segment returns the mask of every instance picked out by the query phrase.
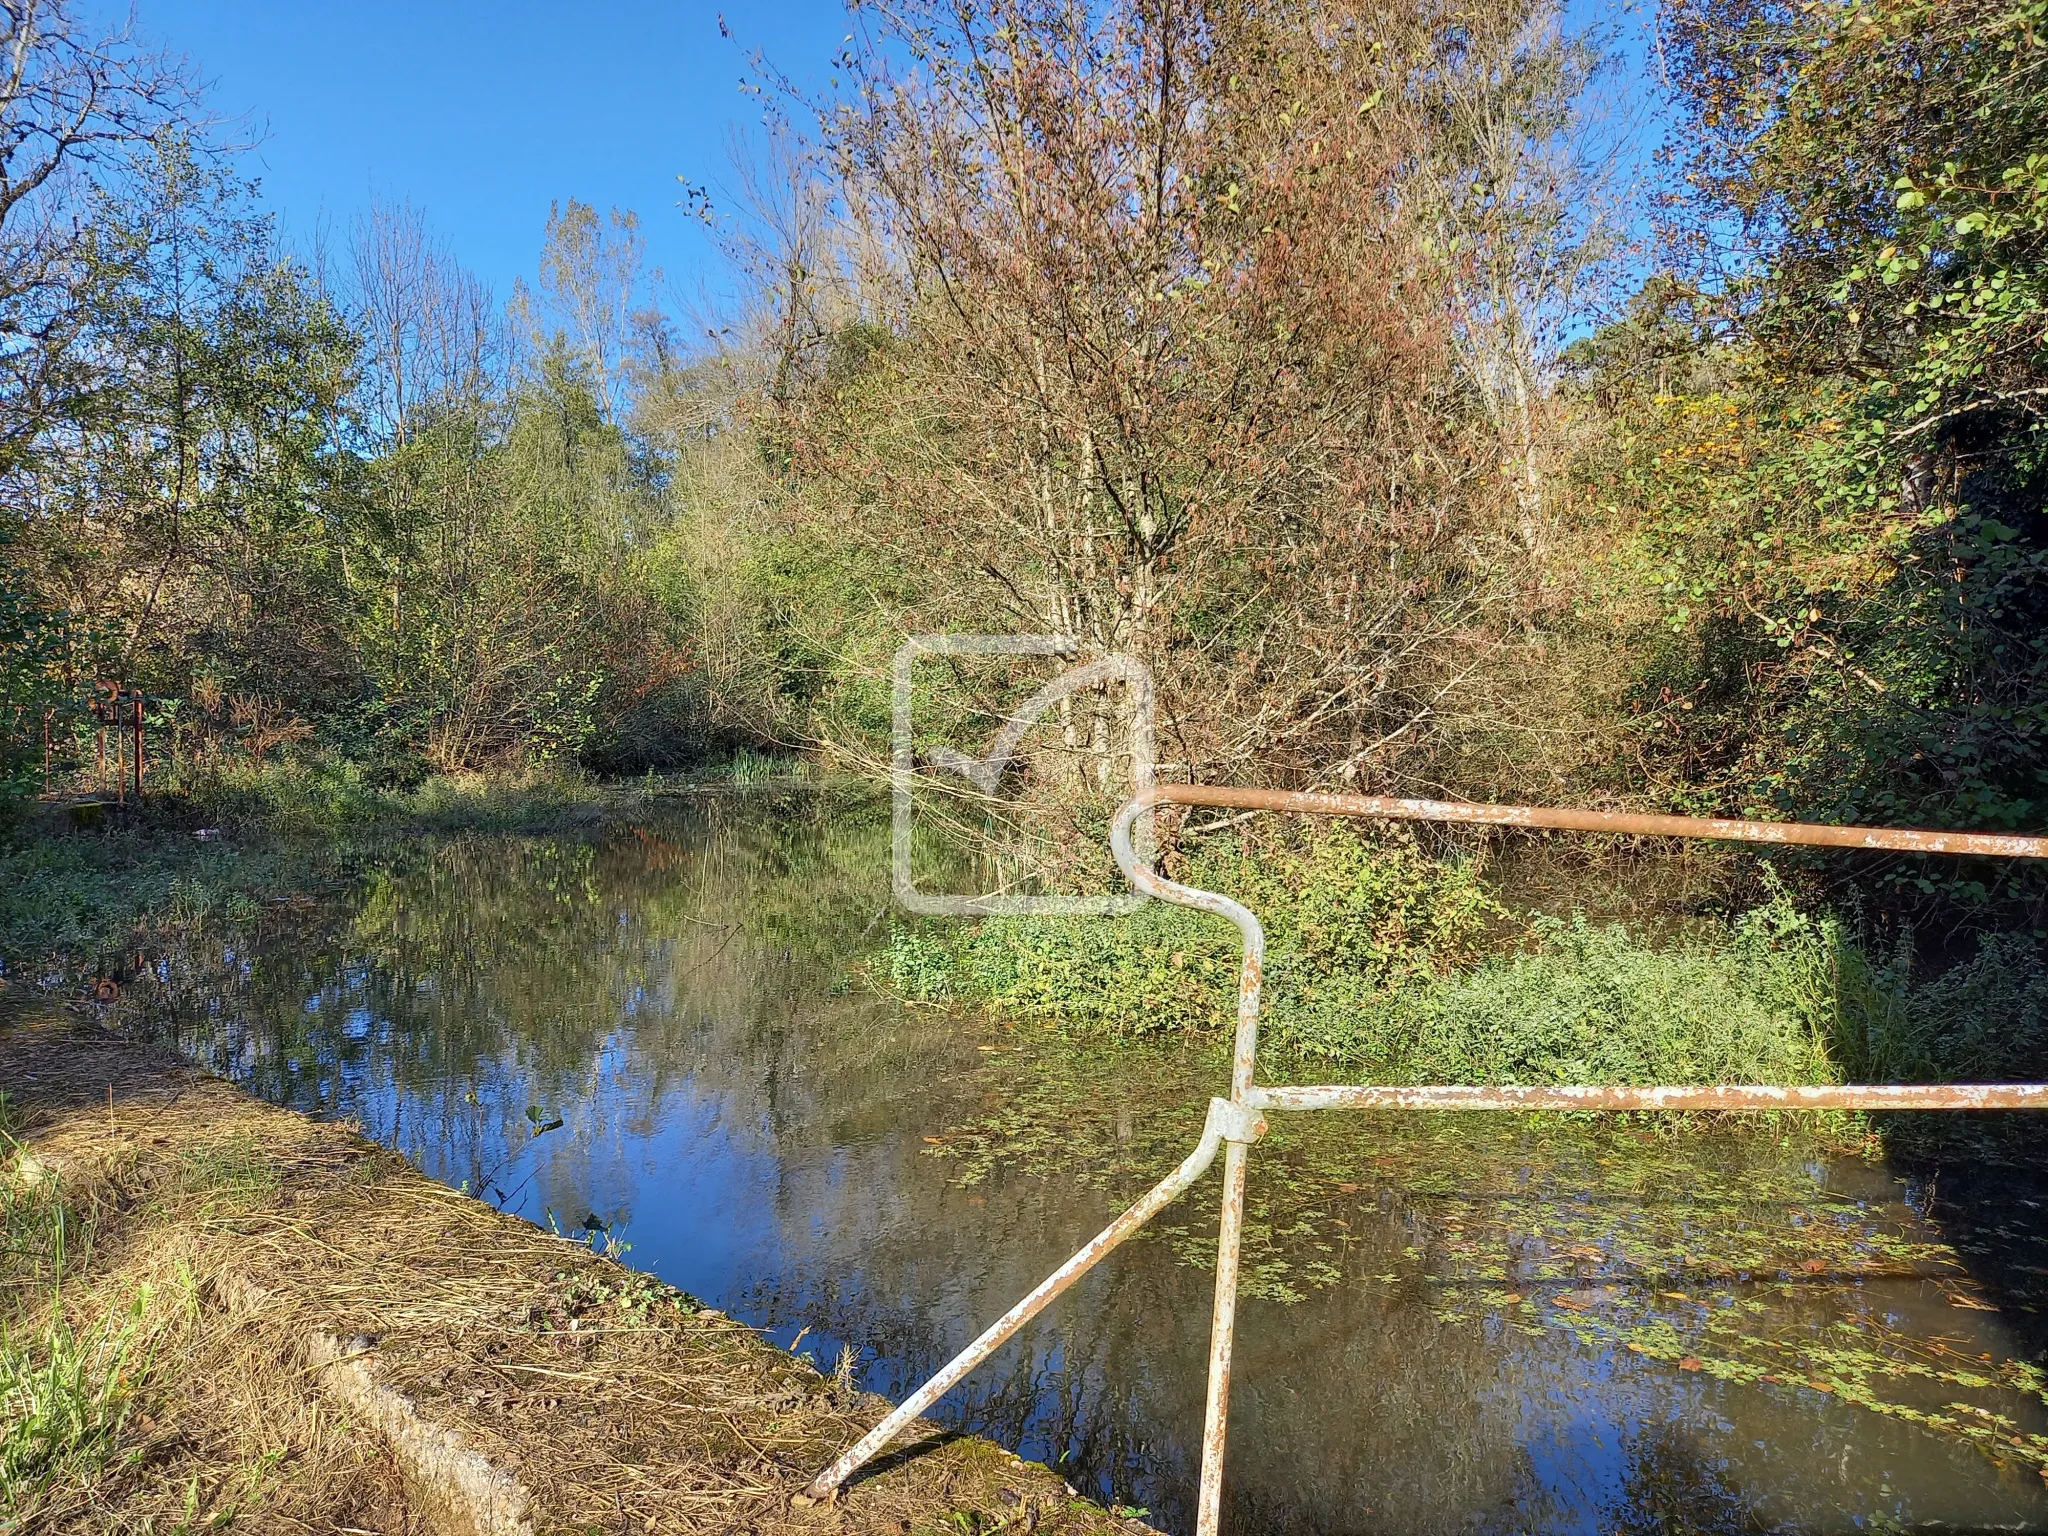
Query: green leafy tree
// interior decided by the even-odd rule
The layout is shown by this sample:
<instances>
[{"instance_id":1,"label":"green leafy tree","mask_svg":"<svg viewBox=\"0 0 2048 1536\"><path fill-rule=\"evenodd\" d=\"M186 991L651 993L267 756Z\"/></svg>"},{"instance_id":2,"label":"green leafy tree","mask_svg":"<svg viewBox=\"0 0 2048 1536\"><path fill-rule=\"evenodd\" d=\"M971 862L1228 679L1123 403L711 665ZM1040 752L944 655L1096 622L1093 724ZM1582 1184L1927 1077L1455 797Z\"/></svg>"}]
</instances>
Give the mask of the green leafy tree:
<instances>
[{"instance_id":1,"label":"green leafy tree","mask_svg":"<svg viewBox=\"0 0 2048 1536\"><path fill-rule=\"evenodd\" d=\"M91 258L91 344L102 360L103 382L71 415L49 449L49 573L81 623L76 668L181 689L193 658L201 655L226 684L300 701L346 686L346 586L340 578L354 527L347 492L354 464L342 441L357 359L357 340L298 265L278 250L268 220L253 210L247 190L172 143L159 155L134 195L102 201Z\"/></svg>"},{"instance_id":2,"label":"green leafy tree","mask_svg":"<svg viewBox=\"0 0 2048 1536\"><path fill-rule=\"evenodd\" d=\"M1666 212L1674 259L1691 274L1692 314L1716 323L1684 345L1645 348L1646 329L1614 330L1596 345L1611 386L1630 369L1611 481L1645 516L1636 573L1657 596L1670 637L1646 675L1639 719L1669 788L1705 801L1862 820L2036 826L2048 817L2048 522L2042 518L2048 395L2043 209L2048 207L2048 70L2037 0L1868 0L1795 6L1770 0L1677 0L1665 13L1665 46L1682 89L1682 191ZM1654 351L1659 382L1650 388L1641 365Z\"/></svg>"}]
</instances>

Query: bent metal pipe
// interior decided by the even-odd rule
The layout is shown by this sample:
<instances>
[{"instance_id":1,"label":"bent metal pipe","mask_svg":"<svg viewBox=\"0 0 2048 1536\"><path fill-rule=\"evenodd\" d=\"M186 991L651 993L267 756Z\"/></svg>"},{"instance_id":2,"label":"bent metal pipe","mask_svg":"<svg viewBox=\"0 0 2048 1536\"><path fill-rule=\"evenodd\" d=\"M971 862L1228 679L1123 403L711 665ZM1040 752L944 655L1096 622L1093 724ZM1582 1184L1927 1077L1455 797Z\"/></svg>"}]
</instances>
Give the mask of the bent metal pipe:
<instances>
[{"instance_id":1,"label":"bent metal pipe","mask_svg":"<svg viewBox=\"0 0 2048 1536\"><path fill-rule=\"evenodd\" d=\"M1265 939L1256 914L1228 897L1169 881L1138 859L1131 836L1137 819L1162 804L1307 814L1914 853L2048 859L2048 837L1789 823L1265 790L1225 786L1167 785L1147 789L1120 808L1111 825L1111 844L1119 866L1135 888L1155 898L1224 917L1240 929L1243 951L1230 1098L1212 1100L1202 1139L1183 1163L1002 1317L805 1488L800 1500L830 1498L848 1477L1091 1268L1200 1179L1224 1148L1225 1170L1197 1509L1197 1536L1218 1536L1248 1151L1267 1129L1263 1112L1382 1108L1482 1111L1748 1111L1796 1108L1858 1110L2048 1109L2048 1085L1702 1085L1533 1087L1325 1085L1259 1087L1254 1082Z\"/></svg>"},{"instance_id":2,"label":"bent metal pipe","mask_svg":"<svg viewBox=\"0 0 2048 1536\"><path fill-rule=\"evenodd\" d=\"M1223 1099L1211 1099L1208 1119L1197 1146L1179 1167L1121 1215L997 1321L812 1482L800 1496L814 1501L825 1497L990 1354L1110 1252L1181 1195L1206 1172L1226 1138L1234 1148L1264 1133L1266 1126L1260 1115Z\"/></svg>"}]
</instances>

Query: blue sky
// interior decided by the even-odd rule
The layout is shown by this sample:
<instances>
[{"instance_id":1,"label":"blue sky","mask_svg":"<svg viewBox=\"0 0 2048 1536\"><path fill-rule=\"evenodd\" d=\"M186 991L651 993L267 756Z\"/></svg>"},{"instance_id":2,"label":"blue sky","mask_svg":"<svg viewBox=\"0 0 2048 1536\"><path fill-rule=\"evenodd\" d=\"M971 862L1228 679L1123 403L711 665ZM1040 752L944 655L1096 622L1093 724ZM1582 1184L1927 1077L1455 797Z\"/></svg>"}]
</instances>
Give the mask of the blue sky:
<instances>
[{"instance_id":1,"label":"blue sky","mask_svg":"<svg viewBox=\"0 0 2048 1536\"><path fill-rule=\"evenodd\" d=\"M323 224L338 256L351 220L373 199L411 201L460 258L506 299L516 277L534 272L550 202L568 199L638 211L652 262L663 270L671 313L717 312L722 265L703 225L681 207L681 178L713 188L729 180L728 133L758 127L761 106L739 88L756 48L801 86L823 87L849 26L842 0L554 0L134 0L143 34L189 58L234 137L255 141L242 161L293 244L307 251ZM1623 56L1639 69L1649 0L1565 0L1574 21L1619 21ZM85 0L110 21L125 15L128 0Z\"/></svg>"},{"instance_id":2,"label":"blue sky","mask_svg":"<svg viewBox=\"0 0 2048 1536\"><path fill-rule=\"evenodd\" d=\"M681 176L702 184L727 179L727 125L758 125L760 108L738 89L751 50L760 48L793 79L823 84L847 27L841 0L786 0L750 7L745 0L556 0L135 0L142 33L191 59L219 112L239 117L255 146L242 162L294 243L306 246L323 220L336 244L369 199L412 200L463 261L506 297L514 277L534 271L550 200L571 198L638 211L652 260L685 299L716 282L718 263L701 225L679 207ZM118 20L126 0L98 0L101 14ZM719 35L722 7L733 39Z\"/></svg>"}]
</instances>

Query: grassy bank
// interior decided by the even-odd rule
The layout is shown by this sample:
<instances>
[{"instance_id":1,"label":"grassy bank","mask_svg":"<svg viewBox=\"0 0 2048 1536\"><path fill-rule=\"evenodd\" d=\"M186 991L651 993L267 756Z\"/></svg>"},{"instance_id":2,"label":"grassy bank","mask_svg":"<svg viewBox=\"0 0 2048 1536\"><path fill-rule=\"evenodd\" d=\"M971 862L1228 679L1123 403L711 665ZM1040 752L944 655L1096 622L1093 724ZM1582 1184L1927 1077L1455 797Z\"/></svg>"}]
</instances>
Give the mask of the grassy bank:
<instances>
[{"instance_id":1,"label":"grassy bank","mask_svg":"<svg viewBox=\"0 0 2048 1536\"><path fill-rule=\"evenodd\" d=\"M220 776L178 792L155 794L141 807L77 807L75 800L23 804L0 837L0 964L9 978L57 988L121 970L121 956L166 928L246 927L271 909L318 896L349 879L356 854L390 837L473 828L545 830L600 817L602 791L579 780L543 777L432 781L412 793L376 790L345 766L271 768Z\"/></svg>"},{"instance_id":2,"label":"grassy bank","mask_svg":"<svg viewBox=\"0 0 2048 1536\"><path fill-rule=\"evenodd\" d=\"M1188 884L1229 893L1259 913L1268 931L1263 1043L1275 1052L1360 1081L1511 1083L2000 1079L2034 1073L2048 1056L2048 964L2030 935L1991 936L1966 961L1937 973L1915 963L1910 940L1876 956L1857 944L1839 916L1807 909L1767 871L1761 900L1727 916L1693 920L1653 938L1646 926L1513 911L1477 861L1431 859L1406 842L1373 842L1338 827L1301 842L1247 853L1239 846L1198 850L1173 872ZM1224 1030L1234 1014L1238 942L1225 922L1155 902L1129 919L999 919L968 927L898 928L886 957L887 985L909 999L961 1001L1102 1036Z\"/></svg>"},{"instance_id":3,"label":"grassy bank","mask_svg":"<svg viewBox=\"0 0 2048 1536\"><path fill-rule=\"evenodd\" d=\"M398 1156L350 1132L265 1105L178 1059L19 1000L0 1015L0 1351L0 1529L472 1531L524 1536L536 1531L974 1533L1006 1525L1074 1536L1139 1528L1069 1494L1057 1476L985 1441L924 1428L829 1508L795 1508L789 1497L889 1407L678 1291L427 1179Z\"/></svg>"}]
</instances>

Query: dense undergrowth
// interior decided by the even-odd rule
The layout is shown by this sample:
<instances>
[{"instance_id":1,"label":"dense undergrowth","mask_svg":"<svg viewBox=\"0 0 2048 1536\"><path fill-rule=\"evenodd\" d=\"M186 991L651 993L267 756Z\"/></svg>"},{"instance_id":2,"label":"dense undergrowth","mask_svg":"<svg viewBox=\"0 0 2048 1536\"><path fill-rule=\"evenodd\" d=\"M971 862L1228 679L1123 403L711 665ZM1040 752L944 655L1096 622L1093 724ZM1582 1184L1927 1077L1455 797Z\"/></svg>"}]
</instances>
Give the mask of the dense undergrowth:
<instances>
[{"instance_id":1,"label":"dense undergrowth","mask_svg":"<svg viewBox=\"0 0 2048 1536\"><path fill-rule=\"evenodd\" d=\"M1791 1082L2008 1078L2033 1072L2048 1053L2048 966L2031 936L1994 934L1968 959L1936 974L1916 962L1911 936L1872 953L1836 914L1808 909L1767 869L1761 901L1658 938L1639 925L1509 912L1476 861L1432 860L1405 843L1374 844L1341 827L1292 849L1197 851L1177 874L1191 885L1228 892L1260 913L1268 934L1262 1044L1366 1081L1510 1083ZM991 919L971 928L898 927L887 954L887 985L909 999L963 1001L1108 1037L1223 1030L1234 1016L1238 935L1218 919L1155 902L1124 922L1066 918Z\"/></svg>"}]
</instances>

